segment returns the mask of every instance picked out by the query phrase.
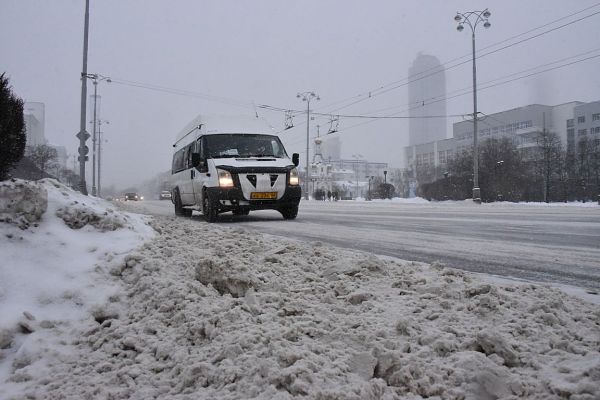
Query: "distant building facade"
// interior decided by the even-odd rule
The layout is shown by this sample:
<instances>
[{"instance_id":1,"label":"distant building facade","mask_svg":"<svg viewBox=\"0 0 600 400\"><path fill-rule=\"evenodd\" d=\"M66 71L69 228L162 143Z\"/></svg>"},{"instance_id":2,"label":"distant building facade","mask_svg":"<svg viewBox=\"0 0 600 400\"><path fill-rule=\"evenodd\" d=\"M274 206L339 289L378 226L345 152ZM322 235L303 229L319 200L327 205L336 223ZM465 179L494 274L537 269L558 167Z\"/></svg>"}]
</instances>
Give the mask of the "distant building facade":
<instances>
[{"instance_id":1,"label":"distant building facade","mask_svg":"<svg viewBox=\"0 0 600 400\"><path fill-rule=\"evenodd\" d=\"M436 57L419 53L409 70L410 81L408 85L409 109L409 146L446 139L446 118L421 118L428 116L446 115L446 81L444 68Z\"/></svg>"},{"instance_id":2,"label":"distant building facade","mask_svg":"<svg viewBox=\"0 0 600 400\"><path fill-rule=\"evenodd\" d=\"M567 151L576 152L577 144L583 137L600 142L600 101L585 103L576 101L553 106L534 104L486 115L478 121L478 137L479 143L491 138L511 138L523 156L524 160L532 160L539 149L538 137L544 130L555 133L559 138ZM446 169L448 163L454 155L473 146L473 121L462 121L453 124L453 137L449 139L437 140L426 143L405 147L405 168L409 176L420 184L427 183L439 178L440 172ZM429 169L428 173L422 172Z\"/></svg>"},{"instance_id":3,"label":"distant building facade","mask_svg":"<svg viewBox=\"0 0 600 400\"><path fill-rule=\"evenodd\" d=\"M418 145L405 147L405 157L406 163L405 167L407 171L412 171L412 177L417 179L417 171L422 170L431 169L432 180L438 179L441 172L447 168L448 163L454 155L456 150L455 140L452 138L448 138Z\"/></svg>"},{"instance_id":4,"label":"distant building facade","mask_svg":"<svg viewBox=\"0 0 600 400\"><path fill-rule=\"evenodd\" d=\"M384 178L388 171L388 163L371 162L363 159L341 159L338 152L341 147L341 142L339 137L331 136L332 142L328 141L329 137L319 137L315 139L315 149L308 178L310 183L309 188L310 193L313 194L319 190L325 192L337 192L339 198L344 199L360 197L364 197L367 195L369 184L375 177ZM329 153L326 153L326 144L329 145L328 149ZM334 159L332 155L339 155Z\"/></svg>"},{"instance_id":5,"label":"distant building facade","mask_svg":"<svg viewBox=\"0 0 600 400\"><path fill-rule=\"evenodd\" d=\"M567 141L567 150L573 152L577 152L577 144L580 140L588 138L595 141L600 145L600 101L596 101L594 102L579 104L574 108L572 119L566 121Z\"/></svg>"}]
</instances>

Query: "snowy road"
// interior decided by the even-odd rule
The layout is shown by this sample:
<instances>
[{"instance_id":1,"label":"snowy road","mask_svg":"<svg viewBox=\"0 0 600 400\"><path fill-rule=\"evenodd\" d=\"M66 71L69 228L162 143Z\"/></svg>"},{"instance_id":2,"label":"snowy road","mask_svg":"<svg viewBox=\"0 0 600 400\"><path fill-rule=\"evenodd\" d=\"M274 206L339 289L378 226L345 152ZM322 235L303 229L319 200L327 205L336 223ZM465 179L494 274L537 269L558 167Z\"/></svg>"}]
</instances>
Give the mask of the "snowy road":
<instances>
[{"instance_id":1,"label":"snowy road","mask_svg":"<svg viewBox=\"0 0 600 400\"><path fill-rule=\"evenodd\" d=\"M343 247L362 250L403 259L430 262L438 261L448 266L472 271L537 281L565 284L598 290L600 285L600 208L596 205L584 206L509 204L486 204L477 206L469 202L412 204L391 202L330 202L302 201L298 220L288 222L282 220L279 213L268 211L254 212L246 217L233 217L229 213L221 215L220 224L233 224L275 235L312 241L322 241ZM155 215L173 215L171 202L148 201L128 205L134 210ZM201 214L194 214L193 218L202 221Z\"/></svg>"}]
</instances>

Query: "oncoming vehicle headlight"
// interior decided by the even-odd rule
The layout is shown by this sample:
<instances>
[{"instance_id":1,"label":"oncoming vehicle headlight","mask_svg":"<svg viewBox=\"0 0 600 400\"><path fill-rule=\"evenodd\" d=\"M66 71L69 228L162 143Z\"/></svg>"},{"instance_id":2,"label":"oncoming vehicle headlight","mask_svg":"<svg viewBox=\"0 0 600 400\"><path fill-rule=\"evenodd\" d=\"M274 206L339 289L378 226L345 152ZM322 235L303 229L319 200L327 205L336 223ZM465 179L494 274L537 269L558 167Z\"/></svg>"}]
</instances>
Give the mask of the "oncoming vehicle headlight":
<instances>
[{"instance_id":1,"label":"oncoming vehicle headlight","mask_svg":"<svg viewBox=\"0 0 600 400\"><path fill-rule=\"evenodd\" d=\"M294 169L290 170L289 181L289 185L294 186L299 185L299 176L298 171L296 168L292 168Z\"/></svg>"},{"instance_id":2,"label":"oncoming vehicle headlight","mask_svg":"<svg viewBox=\"0 0 600 400\"><path fill-rule=\"evenodd\" d=\"M219 186L222 187L233 187L234 185L232 176L230 172L225 170L219 169L217 169L218 174Z\"/></svg>"}]
</instances>

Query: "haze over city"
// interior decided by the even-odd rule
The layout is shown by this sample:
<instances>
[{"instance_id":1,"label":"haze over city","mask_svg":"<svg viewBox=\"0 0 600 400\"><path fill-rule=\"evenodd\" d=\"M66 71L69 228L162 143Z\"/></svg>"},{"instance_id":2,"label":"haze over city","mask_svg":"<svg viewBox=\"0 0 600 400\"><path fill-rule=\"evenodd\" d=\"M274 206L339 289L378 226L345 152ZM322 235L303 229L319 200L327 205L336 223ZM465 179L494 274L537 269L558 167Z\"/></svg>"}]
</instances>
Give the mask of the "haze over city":
<instances>
[{"instance_id":1,"label":"haze over city","mask_svg":"<svg viewBox=\"0 0 600 400\"><path fill-rule=\"evenodd\" d=\"M170 168L173 141L177 132L199 113L260 115L268 120L280 133L289 153L298 152L304 160L306 137L305 114L296 114L294 128L283 132L284 113L260 107L264 105L301 112L306 104L295 97L298 92L315 91L322 100L312 103L317 113L408 116L407 80L409 67L420 52L437 57L443 64L462 56L468 62L471 50L470 31L456 32L455 12L489 8L491 28L477 31L477 49L482 49L588 8L583 13L491 48L508 47L477 60L478 81L482 83L597 49L599 10L594 1L453 1L375 1L313 1L292 3L277 1L235 2L155 1L91 1L88 72L110 77L112 82L100 81L97 92L102 98L100 117L104 123L103 174L104 186L115 185L119 187L134 185ZM0 16L2 71L6 71L15 92L25 100L46 104L45 133L49 143L65 146L71 155L77 153L79 124L84 11L85 1L2 0ZM478 108L487 114L535 103L553 105L576 100L586 102L599 100L598 57L481 91ZM388 163L393 167L402 167L403 148L408 142L408 120L366 120L341 117L339 128L343 158L358 153L368 160ZM446 93L472 86L470 62L446 70ZM472 112L471 93L447 100L447 115L464 115ZM317 116L311 123L311 136L316 136L316 124L325 135L329 127L327 116ZM447 136L452 136L452 123L462 121L461 117L447 118ZM543 32L539 37L516 43Z\"/></svg>"}]
</instances>

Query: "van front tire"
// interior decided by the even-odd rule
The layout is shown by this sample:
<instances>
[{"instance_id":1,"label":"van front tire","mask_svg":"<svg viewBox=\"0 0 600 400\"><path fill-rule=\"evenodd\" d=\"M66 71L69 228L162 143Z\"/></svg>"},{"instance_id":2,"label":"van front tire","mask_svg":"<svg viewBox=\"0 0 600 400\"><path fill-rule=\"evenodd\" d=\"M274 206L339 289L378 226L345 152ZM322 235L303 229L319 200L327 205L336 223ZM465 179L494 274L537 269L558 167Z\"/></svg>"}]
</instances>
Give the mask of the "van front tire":
<instances>
[{"instance_id":1,"label":"van front tire","mask_svg":"<svg viewBox=\"0 0 600 400\"><path fill-rule=\"evenodd\" d=\"M279 211L282 215L285 220L292 220L296 218L298 213L298 205L294 205L296 206L288 206L280 209Z\"/></svg>"},{"instance_id":2,"label":"van front tire","mask_svg":"<svg viewBox=\"0 0 600 400\"><path fill-rule=\"evenodd\" d=\"M203 201L203 208L202 208L204 216L207 222L212 223L216 222L218 217L218 211L216 202L212 199L208 192L204 192Z\"/></svg>"}]
</instances>

